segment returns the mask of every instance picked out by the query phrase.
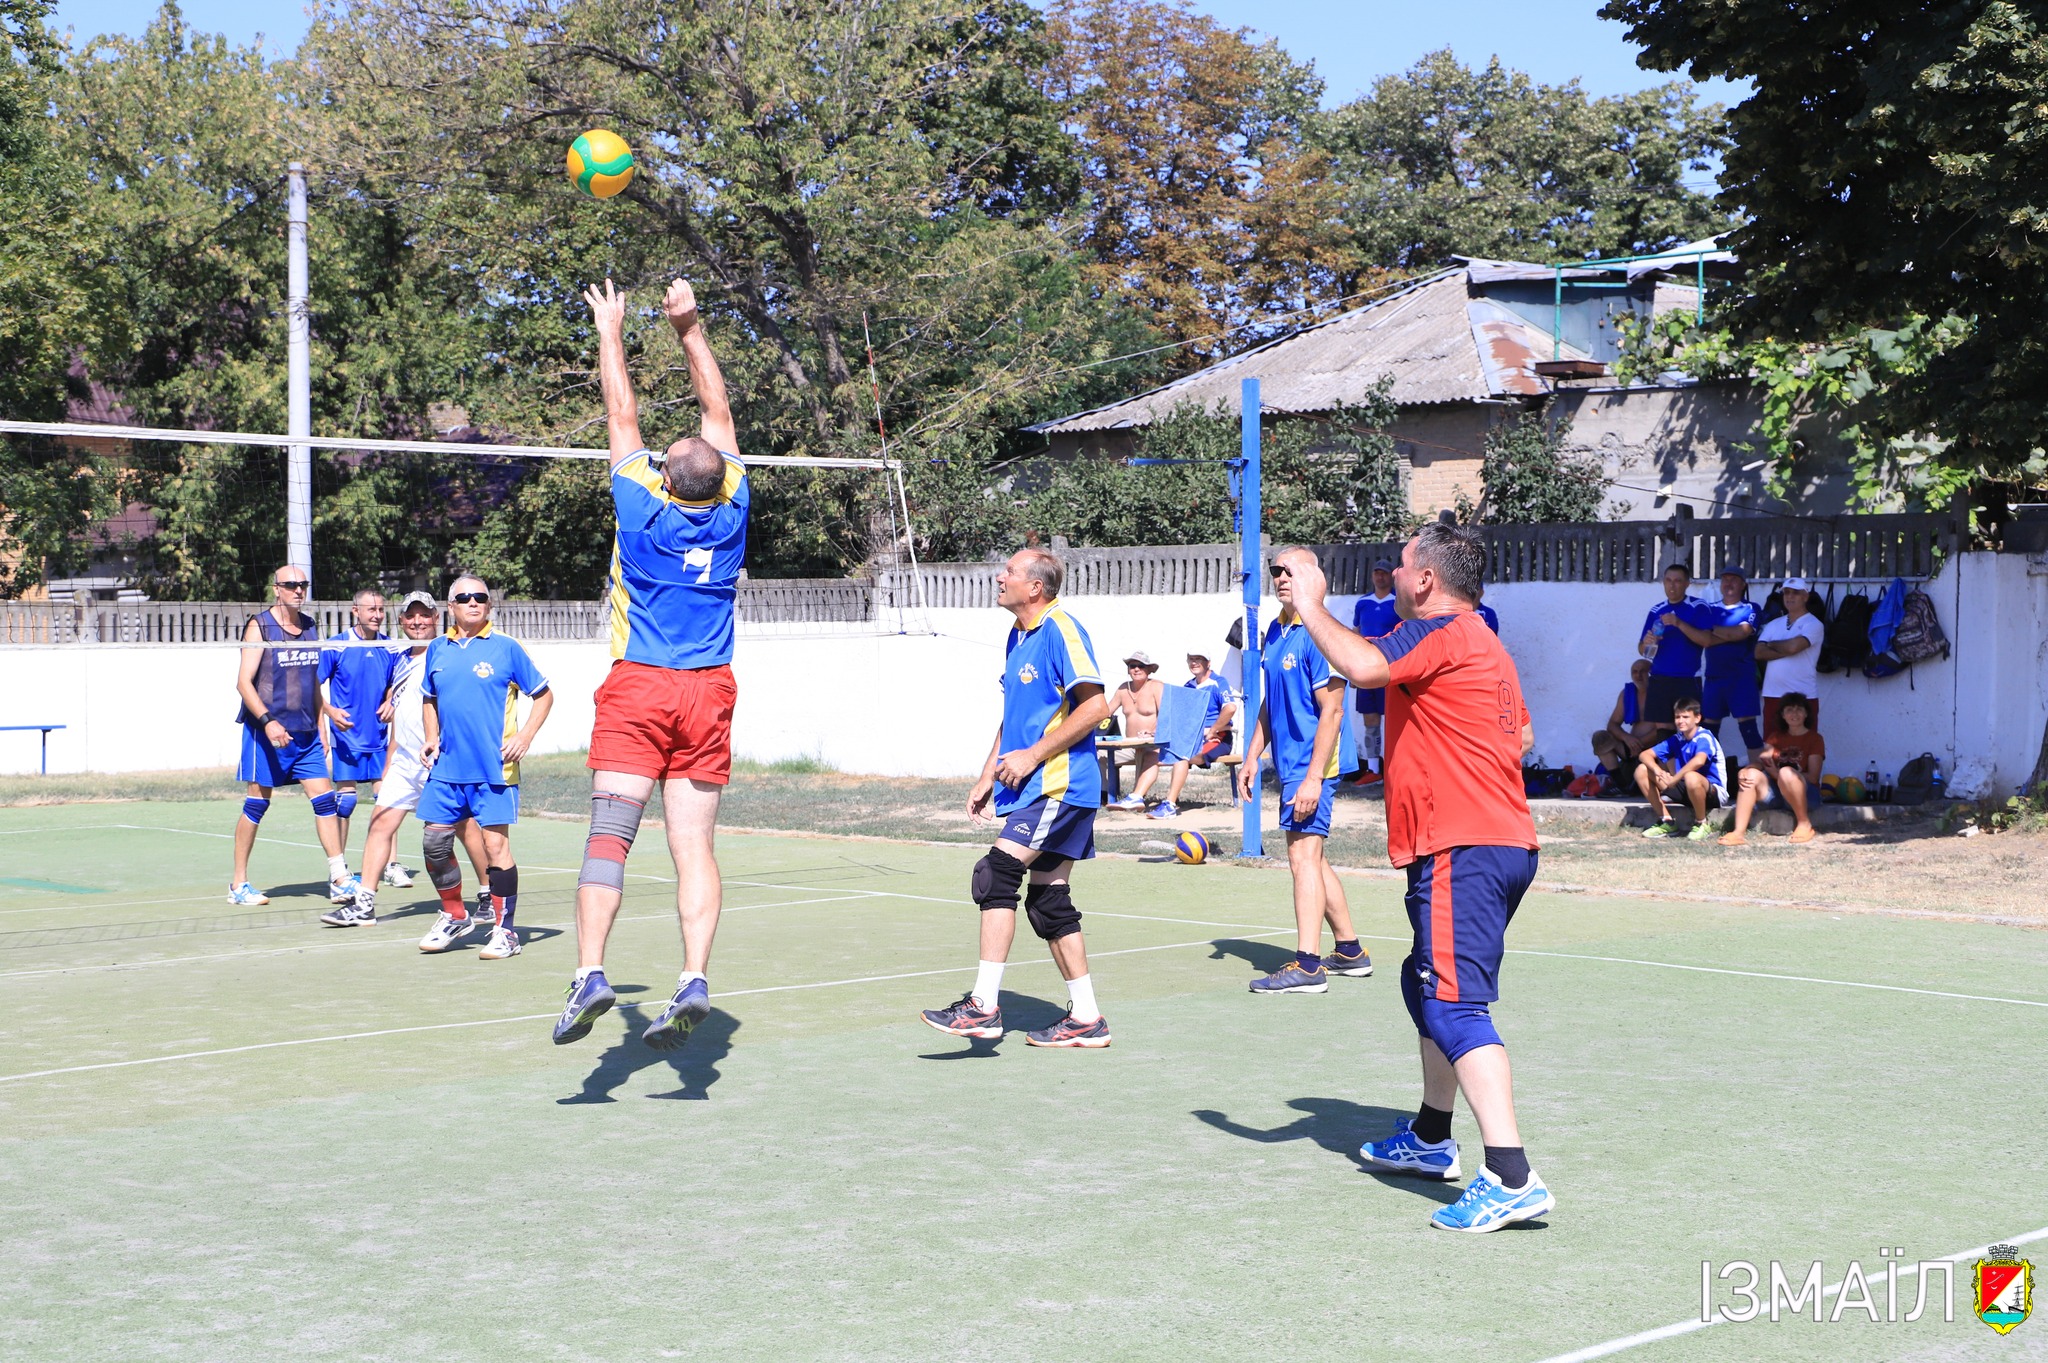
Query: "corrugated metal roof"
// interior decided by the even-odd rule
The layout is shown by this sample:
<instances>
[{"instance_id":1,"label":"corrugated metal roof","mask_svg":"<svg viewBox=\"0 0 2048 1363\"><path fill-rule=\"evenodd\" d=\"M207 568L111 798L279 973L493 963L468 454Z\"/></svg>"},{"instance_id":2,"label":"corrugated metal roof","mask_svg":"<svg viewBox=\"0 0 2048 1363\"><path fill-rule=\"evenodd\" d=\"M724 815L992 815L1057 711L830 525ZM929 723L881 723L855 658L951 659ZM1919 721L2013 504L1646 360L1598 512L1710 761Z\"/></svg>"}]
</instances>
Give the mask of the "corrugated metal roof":
<instances>
[{"instance_id":1,"label":"corrugated metal roof","mask_svg":"<svg viewBox=\"0 0 2048 1363\"><path fill-rule=\"evenodd\" d=\"M1429 277L1410 288L1132 398L1028 429L1043 433L1071 433L1141 427L1190 402L1212 411L1219 403L1231 414L1238 413L1242 379L1258 376L1265 409L1309 414L1363 400L1384 375L1393 375L1393 400L1403 406L1444 404L1513 396L1542 396L1550 388L1532 369L1533 362L1552 358L1553 338L1509 309L1471 292L1466 267ZM1566 345L1561 358L1586 358L1583 352Z\"/></svg>"}]
</instances>

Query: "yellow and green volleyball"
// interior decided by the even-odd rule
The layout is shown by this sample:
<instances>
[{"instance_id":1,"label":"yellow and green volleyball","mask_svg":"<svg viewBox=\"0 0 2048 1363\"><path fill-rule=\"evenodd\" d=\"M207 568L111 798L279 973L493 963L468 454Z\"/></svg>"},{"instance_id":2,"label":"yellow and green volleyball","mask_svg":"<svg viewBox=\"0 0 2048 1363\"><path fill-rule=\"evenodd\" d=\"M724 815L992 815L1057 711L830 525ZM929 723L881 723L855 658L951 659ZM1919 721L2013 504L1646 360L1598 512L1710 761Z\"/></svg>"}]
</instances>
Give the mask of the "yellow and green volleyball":
<instances>
[{"instance_id":1,"label":"yellow and green volleyball","mask_svg":"<svg viewBox=\"0 0 2048 1363\"><path fill-rule=\"evenodd\" d=\"M1202 833L1190 830L1179 832L1174 843L1174 853L1176 860L1182 864L1193 865L1205 862L1210 852L1210 845Z\"/></svg>"},{"instance_id":2,"label":"yellow and green volleyball","mask_svg":"<svg viewBox=\"0 0 2048 1363\"><path fill-rule=\"evenodd\" d=\"M624 190L633 178L635 167L632 151L623 139L610 130L594 129L576 138L566 156L567 171L579 189L599 199L609 198Z\"/></svg>"}]
</instances>

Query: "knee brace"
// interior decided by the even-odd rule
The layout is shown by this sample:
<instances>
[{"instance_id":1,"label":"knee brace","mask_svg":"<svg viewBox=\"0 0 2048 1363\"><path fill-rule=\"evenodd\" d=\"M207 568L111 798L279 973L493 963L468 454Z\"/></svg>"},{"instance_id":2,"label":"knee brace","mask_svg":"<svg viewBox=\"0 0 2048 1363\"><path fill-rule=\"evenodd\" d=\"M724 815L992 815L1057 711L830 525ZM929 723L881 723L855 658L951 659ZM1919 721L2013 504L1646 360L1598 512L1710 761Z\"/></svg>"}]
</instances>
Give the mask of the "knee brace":
<instances>
[{"instance_id":1,"label":"knee brace","mask_svg":"<svg viewBox=\"0 0 2048 1363\"><path fill-rule=\"evenodd\" d=\"M644 812L645 802L615 793L597 792L592 795L590 824L583 863L579 874L578 887L589 885L603 887L622 894L624 887L624 867Z\"/></svg>"},{"instance_id":2,"label":"knee brace","mask_svg":"<svg viewBox=\"0 0 2048 1363\"><path fill-rule=\"evenodd\" d=\"M1745 743L1747 751L1752 757L1765 745L1757 717L1738 719L1738 727Z\"/></svg>"},{"instance_id":3,"label":"knee brace","mask_svg":"<svg viewBox=\"0 0 2048 1363\"><path fill-rule=\"evenodd\" d=\"M455 855L455 831L451 825L428 824L423 831L422 844L423 856L431 881L437 890L459 889L461 878Z\"/></svg>"},{"instance_id":4,"label":"knee brace","mask_svg":"<svg viewBox=\"0 0 2048 1363\"><path fill-rule=\"evenodd\" d=\"M1064 883L1050 884L1033 884L1028 887L1025 899L1026 912L1033 929L1043 940L1050 942L1080 931L1081 914L1072 905L1069 885Z\"/></svg>"},{"instance_id":5,"label":"knee brace","mask_svg":"<svg viewBox=\"0 0 2048 1363\"><path fill-rule=\"evenodd\" d=\"M518 893L518 868L514 867L488 867L487 874L489 891L493 899L499 925L508 929L513 928L513 919L516 912Z\"/></svg>"},{"instance_id":6,"label":"knee brace","mask_svg":"<svg viewBox=\"0 0 2048 1363\"><path fill-rule=\"evenodd\" d=\"M974 866L971 878L971 895L980 910L999 909L1015 910L1018 906L1018 891L1024 880L1027 868L1024 863L999 848L993 848Z\"/></svg>"},{"instance_id":7,"label":"knee brace","mask_svg":"<svg viewBox=\"0 0 2048 1363\"><path fill-rule=\"evenodd\" d=\"M309 797L312 811L316 817L334 817L337 812L337 802L334 792L331 791Z\"/></svg>"},{"instance_id":8,"label":"knee brace","mask_svg":"<svg viewBox=\"0 0 2048 1363\"><path fill-rule=\"evenodd\" d=\"M253 824L260 824L271 803L269 799L251 797L245 799L243 807L243 815Z\"/></svg>"},{"instance_id":9,"label":"knee brace","mask_svg":"<svg viewBox=\"0 0 2048 1363\"><path fill-rule=\"evenodd\" d=\"M348 819L353 815L358 803L357 793L355 789L349 788L338 792L336 796L336 814L343 819Z\"/></svg>"}]
</instances>

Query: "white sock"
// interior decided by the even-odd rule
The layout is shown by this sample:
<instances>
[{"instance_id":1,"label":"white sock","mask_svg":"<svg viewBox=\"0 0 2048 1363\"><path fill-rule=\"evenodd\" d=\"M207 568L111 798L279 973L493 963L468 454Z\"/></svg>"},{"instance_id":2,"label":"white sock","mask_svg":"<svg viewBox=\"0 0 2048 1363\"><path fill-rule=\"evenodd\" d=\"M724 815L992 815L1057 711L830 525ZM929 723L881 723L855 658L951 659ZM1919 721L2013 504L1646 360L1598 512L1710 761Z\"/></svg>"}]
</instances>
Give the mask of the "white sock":
<instances>
[{"instance_id":1,"label":"white sock","mask_svg":"<svg viewBox=\"0 0 2048 1363\"><path fill-rule=\"evenodd\" d=\"M573 977L573 984L580 985L592 973L601 972L604 968L600 965L596 966L578 967Z\"/></svg>"},{"instance_id":2,"label":"white sock","mask_svg":"<svg viewBox=\"0 0 2048 1363\"><path fill-rule=\"evenodd\" d=\"M1090 975L1083 976L1067 981L1070 998L1070 1014L1077 1022L1090 1023L1099 1019L1101 1015L1097 1006Z\"/></svg>"},{"instance_id":3,"label":"white sock","mask_svg":"<svg viewBox=\"0 0 2048 1363\"><path fill-rule=\"evenodd\" d=\"M348 871L345 855L335 855L328 858L328 863L331 881L339 881L347 877Z\"/></svg>"},{"instance_id":4,"label":"white sock","mask_svg":"<svg viewBox=\"0 0 2048 1363\"><path fill-rule=\"evenodd\" d=\"M679 989L694 980L706 981L708 991L708 979L704 973L685 970L679 976Z\"/></svg>"},{"instance_id":5,"label":"white sock","mask_svg":"<svg viewBox=\"0 0 2048 1363\"><path fill-rule=\"evenodd\" d=\"M985 1009L993 1010L997 1007L1001 981L1005 968L1005 962L980 960L972 993Z\"/></svg>"}]
</instances>

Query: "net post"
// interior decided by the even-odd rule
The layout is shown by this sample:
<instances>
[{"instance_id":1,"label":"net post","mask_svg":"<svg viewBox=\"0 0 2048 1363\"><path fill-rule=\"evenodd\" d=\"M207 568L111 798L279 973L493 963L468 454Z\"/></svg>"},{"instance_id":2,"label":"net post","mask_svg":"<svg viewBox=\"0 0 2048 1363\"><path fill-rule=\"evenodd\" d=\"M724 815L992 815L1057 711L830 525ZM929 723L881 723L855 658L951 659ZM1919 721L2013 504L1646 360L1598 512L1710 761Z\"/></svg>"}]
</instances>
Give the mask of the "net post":
<instances>
[{"instance_id":1,"label":"net post","mask_svg":"<svg viewBox=\"0 0 2048 1363\"><path fill-rule=\"evenodd\" d=\"M1258 721L1260 702L1261 641L1258 631L1261 596L1262 509L1261 498L1260 380L1246 378L1241 388L1241 458L1243 462L1240 526L1242 541L1242 566L1244 617L1244 645L1241 656L1241 688L1244 697L1245 751L1249 753L1251 736ZM1264 857L1261 827L1261 786L1256 768L1251 773L1252 797L1242 804L1243 826L1241 858Z\"/></svg>"},{"instance_id":2,"label":"net post","mask_svg":"<svg viewBox=\"0 0 2048 1363\"><path fill-rule=\"evenodd\" d=\"M307 194L303 163L288 163L288 436L310 437L310 324L308 298L307 233ZM312 576L312 485L311 446L291 443L287 459L287 532L289 561Z\"/></svg>"}]
</instances>

